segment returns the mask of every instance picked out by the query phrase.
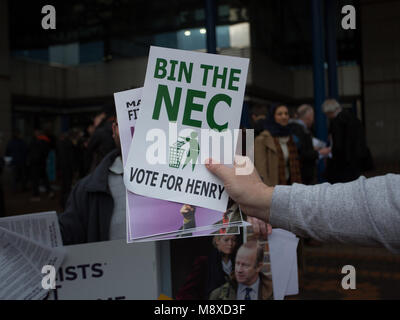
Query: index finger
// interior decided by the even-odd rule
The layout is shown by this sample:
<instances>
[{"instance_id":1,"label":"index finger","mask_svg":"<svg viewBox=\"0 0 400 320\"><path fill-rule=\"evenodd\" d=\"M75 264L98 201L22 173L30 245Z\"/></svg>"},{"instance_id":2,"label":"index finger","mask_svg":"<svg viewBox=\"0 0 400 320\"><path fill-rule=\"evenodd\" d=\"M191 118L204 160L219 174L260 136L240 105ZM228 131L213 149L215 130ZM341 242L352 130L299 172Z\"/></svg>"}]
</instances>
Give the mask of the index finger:
<instances>
[{"instance_id":1,"label":"index finger","mask_svg":"<svg viewBox=\"0 0 400 320\"><path fill-rule=\"evenodd\" d=\"M206 159L205 164L206 168L212 173L222 180L224 183L228 180L235 174L234 169L222 164L221 164L215 160L210 158L211 159Z\"/></svg>"}]
</instances>

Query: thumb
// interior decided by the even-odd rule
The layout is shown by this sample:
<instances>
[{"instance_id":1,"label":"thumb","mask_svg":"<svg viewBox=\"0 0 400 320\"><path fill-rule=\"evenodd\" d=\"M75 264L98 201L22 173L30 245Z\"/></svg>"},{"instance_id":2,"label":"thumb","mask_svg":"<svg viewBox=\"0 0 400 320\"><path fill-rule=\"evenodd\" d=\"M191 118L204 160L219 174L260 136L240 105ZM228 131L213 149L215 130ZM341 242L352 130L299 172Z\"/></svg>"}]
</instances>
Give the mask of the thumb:
<instances>
[{"instance_id":1,"label":"thumb","mask_svg":"<svg viewBox=\"0 0 400 320\"><path fill-rule=\"evenodd\" d=\"M228 182L232 177L235 173L234 170L236 169L232 168L231 168L219 163L216 161L212 159L208 159L205 161L205 165L208 170L223 181L224 184Z\"/></svg>"}]
</instances>

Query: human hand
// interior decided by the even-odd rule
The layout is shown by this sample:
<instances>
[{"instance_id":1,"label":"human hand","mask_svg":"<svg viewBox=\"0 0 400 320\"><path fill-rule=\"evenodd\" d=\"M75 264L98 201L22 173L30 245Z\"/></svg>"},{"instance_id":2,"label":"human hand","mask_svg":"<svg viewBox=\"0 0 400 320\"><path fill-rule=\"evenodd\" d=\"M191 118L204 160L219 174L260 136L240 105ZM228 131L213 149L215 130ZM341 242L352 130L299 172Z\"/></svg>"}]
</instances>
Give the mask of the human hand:
<instances>
[{"instance_id":1,"label":"human hand","mask_svg":"<svg viewBox=\"0 0 400 320\"><path fill-rule=\"evenodd\" d=\"M191 214L192 213L194 213L195 209L193 206L186 204L185 204L181 207L180 212L184 217L185 217Z\"/></svg>"},{"instance_id":2,"label":"human hand","mask_svg":"<svg viewBox=\"0 0 400 320\"><path fill-rule=\"evenodd\" d=\"M272 226L264 221L261 220L253 217L247 217L247 222L251 223L253 231L254 237L259 238L264 240L268 240L268 234L269 236L272 232Z\"/></svg>"},{"instance_id":3,"label":"human hand","mask_svg":"<svg viewBox=\"0 0 400 320\"><path fill-rule=\"evenodd\" d=\"M185 204L181 207L180 212L183 217L183 223L182 230L194 228L196 226L195 219L195 206L187 205L189 204Z\"/></svg>"},{"instance_id":4,"label":"human hand","mask_svg":"<svg viewBox=\"0 0 400 320\"><path fill-rule=\"evenodd\" d=\"M235 163L233 168L218 163L214 160L210 159L206 160L206 166L208 170L221 179L224 184L226 190L230 196L241 208L248 216L255 217L264 221L268 222L269 218L269 210L272 198L274 188L266 186L262 181L256 170L248 157L235 156ZM237 174L242 169L242 173L247 170L247 174ZM245 170L243 170L244 166L241 166L242 163L246 163Z\"/></svg>"}]
</instances>

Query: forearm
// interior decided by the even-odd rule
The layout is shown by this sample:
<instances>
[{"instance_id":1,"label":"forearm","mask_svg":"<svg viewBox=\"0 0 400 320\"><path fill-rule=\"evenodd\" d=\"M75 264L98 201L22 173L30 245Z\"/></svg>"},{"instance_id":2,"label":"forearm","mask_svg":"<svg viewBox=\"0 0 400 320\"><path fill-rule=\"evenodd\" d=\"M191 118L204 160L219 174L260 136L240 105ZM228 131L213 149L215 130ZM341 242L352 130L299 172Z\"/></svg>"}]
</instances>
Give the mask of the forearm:
<instances>
[{"instance_id":1,"label":"forearm","mask_svg":"<svg viewBox=\"0 0 400 320\"><path fill-rule=\"evenodd\" d=\"M370 179L361 178L351 183L331 185L327 183L314 186L307 186L296 184L292 186L277 186L274 191L271 203L269 220L272 226L283 228L301 236L308 236L321 241L342 242L366 245L383 245L393 252L400 252L400 196L399 192L400 176L391 175ZM397 184L397 188L392 187Z\"/></svg>"}]
</instances>

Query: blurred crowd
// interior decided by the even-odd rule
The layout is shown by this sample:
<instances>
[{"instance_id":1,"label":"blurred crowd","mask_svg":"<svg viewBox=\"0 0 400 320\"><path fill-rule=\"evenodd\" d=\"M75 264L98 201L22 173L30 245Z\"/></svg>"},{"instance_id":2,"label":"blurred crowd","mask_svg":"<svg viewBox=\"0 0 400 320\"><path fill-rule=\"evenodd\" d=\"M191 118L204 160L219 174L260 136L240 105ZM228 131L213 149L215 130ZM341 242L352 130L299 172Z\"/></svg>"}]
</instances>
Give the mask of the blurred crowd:
<instances>
[{"instance_id":1,"label":"blurred crowd","mask_svg":"<svg viewBox=\"0 0 400 320\"><path fill-rule=\"evenodd\" d=\"M249 109L249 129L255 129L255 166L266 184L271 186L301 183L309 185L325 181L333 183L356 180L364 172L372 168L372 158L366 143L363 125L351 110L344 109L336 100L329 99L321 106L329 121L329 141L321 141L314 136L314 108L310 105L304 104L295 108L289 108L285 103L265 104L254 104ZM18 131L14 131L13 136L7 144L4 158L0 158L0 171L6 165L10 167L12 175L12 182L10 189L14 192L31 192L30 201L42 201L44 197L53 198L58 194L61 211L65 208L68 197L72 188L77 181L93 171L103 158L116 147L113 137L112 124L115 120L115 107L111 105L105 107L91 119L86 128L72 128L56 137L48 130L37 127L31 140L24 140ZM4 214L3 190L1 188L0 205L0 216ZM52 187L50 182L56 182L58 192Z\"/></svg>"},{"instance_id":2,"label":"blurred crowd","mask_svg":"<svg viewBox=\"0 0 400 320\"><path fill-rule=\"evenodd\" d=\"M86 128L72 128L56 137L49 129L35 128L32 137L28 139L24 139L18 130L14 131L11 138L6 145L4 157L0 158L0 168L2 172L5 166L10 167L11 179L10 191L14 193L20 193L31 192L30 201L36 202L59 195L59 209L64 210L71 189L78 180L90 173L109 152L116 148L112 135L112 124L115 120L115 106L106 106L92 118ZM5 211L3 190L1 188L0 203L0 216L5 216Z\"/></svg>"},{"instance_id":3,"label":"blurred crowd","mask_svg":"<svg viewBox=\"0 0 400 320\"><path fill-rule=\"evenodd\" d=\"M364 172L372 169L373 165L371 154L366 143L364 128L361 122L351 110L345 109L334 99L327 99L322 106L323 111L329 120L328 141L323 141L314 137L314 110L311 105L303 104L298 107L291 113L288 106L283 103L276 103L269 106L260 104L253 106L250 110L250 122L255 131L255 143L254 152L256 168L266 184L270 186L298 183L309 185L325 181L333 183L354 181Z\"/></svg>"},{"instance_id":4,"label":"blurred crowd","mask_svg":"<svg viewBox=\"0 0 400 320\"><path fill-rule=\"evenodd\" d=\"M251 124L255 131L254 154L254 162L258 172L267 186L288 185L295 183L311 185L323 182L335 183L355 181L363 172L373 169L372 157L366 143L364 128L361 122L351 110L344 109L335 99L328 99L322 104L322 109L329 121L328 141L323 141L314 137L314 110L311 105L303 104L294 109L291 117L289 107L283 103L276 103L270 106L262 105L255 105L250 109ZM303 243L314 246L320 244L312 239L301 239L298 249L299 265L302 269L302 253Z\"/></svg>"}]
</instances>

